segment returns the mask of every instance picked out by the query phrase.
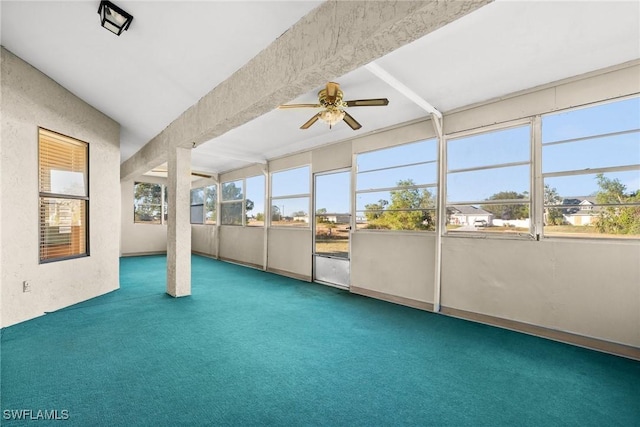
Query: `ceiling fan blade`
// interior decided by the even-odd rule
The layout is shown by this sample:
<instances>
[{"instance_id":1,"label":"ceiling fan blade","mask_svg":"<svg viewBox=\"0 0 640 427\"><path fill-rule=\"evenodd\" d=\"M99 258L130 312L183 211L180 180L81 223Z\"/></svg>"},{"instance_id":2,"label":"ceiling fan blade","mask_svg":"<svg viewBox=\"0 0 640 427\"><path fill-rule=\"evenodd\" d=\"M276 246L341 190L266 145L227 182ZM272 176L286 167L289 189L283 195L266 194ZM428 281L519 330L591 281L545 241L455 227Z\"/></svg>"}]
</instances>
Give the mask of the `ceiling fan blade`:
<instances>
[{"instance_id":1,"label":"ceiling fan blade","mask_svg":"<svg viewBox=\"0 0 640 427\"><path fill-rule=\"evenodd\" d=\"M344 118L343 119L353 130L357 130L361 128L361 124L356 121L352 116L345 112Z\"/></svg>"},{"instance_id":2,"label":"ceiling fan blade","mask_svg":"<svg viewBox=\"0 0 640 427\"><path fill-rule=\"evenodd\" d=\"M345 101L345 102L348 107L367 106L385 106L389 104L389 103L388 99L384 98L379 98L381 99L371 99L357 100Z\"/></svg>"},{"instance_id":3,"label":"ceiling fan blade","mask_svg":"<svg viewBox=\"0 0 640 427\"><path fill-rule=\"evenodd\" d=\"M320 113L319 113L315 115L300 127L300 129L307 129L317 121L320 117Z\"/></svg>"},{"instance_id":4,"label":"ceiling fan blade","mask_svg":"<svg viewBox=\"0 0 640 427\"><path fill-rule=\"evenodd\" d=\"M339 84L334 82L328 82L326 86L326 88L327 100L330 102L334 102L338 94L339 88Z\"/></svg>"},{"instance_id":5,"label":"ceiling fan blade","mask_svg":"<svg viewBox=\"0 0 640 427\"><path fill-rule=\"evenodd\" d=\"M286 105L282 105L278 106L278 109L282 109L301 108L319 108L323 106L320 104L288 104Z\"/></svg>"}]
</instances>

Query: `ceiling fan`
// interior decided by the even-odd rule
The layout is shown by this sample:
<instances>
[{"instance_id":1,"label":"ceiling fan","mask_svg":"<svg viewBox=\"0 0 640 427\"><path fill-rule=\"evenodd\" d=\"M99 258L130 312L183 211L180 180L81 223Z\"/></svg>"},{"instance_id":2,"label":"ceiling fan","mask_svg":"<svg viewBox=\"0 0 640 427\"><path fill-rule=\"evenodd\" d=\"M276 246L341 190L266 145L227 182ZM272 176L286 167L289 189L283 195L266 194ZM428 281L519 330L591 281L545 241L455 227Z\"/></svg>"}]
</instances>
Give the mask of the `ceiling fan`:
<instances>
[{"instance_id":1,"label":"ceiling fan","mask_svg":"<svg viewBox=\"0 0 640 427\"><path fill-rule=\"evenodd\" d=\"M343 93L338 83L332 82L327 82L325 89L318 91L318 104L296 104L280 105L278 109L303 108L324 108L300 127L300 129L307 129L317 121L321 120L328 124L330 128L343 119L353 130L359 130L362 126L353 117L344 110L345 107L372 106L386 106L390 102L385 98L343 101Z\"/></svg>"}]
</instances>

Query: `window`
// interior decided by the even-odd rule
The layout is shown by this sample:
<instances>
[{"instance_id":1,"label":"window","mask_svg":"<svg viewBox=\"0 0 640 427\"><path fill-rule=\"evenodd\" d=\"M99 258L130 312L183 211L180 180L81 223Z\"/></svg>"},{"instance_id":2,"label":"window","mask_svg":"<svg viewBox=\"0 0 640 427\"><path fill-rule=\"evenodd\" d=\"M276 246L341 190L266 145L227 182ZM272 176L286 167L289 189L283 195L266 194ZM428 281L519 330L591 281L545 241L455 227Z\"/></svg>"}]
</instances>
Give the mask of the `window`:
<instances>
[{"instance_id":1,"label":"window","mask_svg":"<svg viewBox=\"0 0 640 427\"><path fill-rule=\"evenodd\" d=\"M640 237L640 97L631 98L542 116L542 167L544 187L544 236L604 237Z\"/></svg>"},{"instance_id":2,"label":"window","mask_svg":"<svg viewBox=\"0 0 640 427\"><path fill-rule=\"evenodd\" d=\"M236 180L238 181L227 182L222 184L221 213L221 225L243 225L243 213L244 191L243 180Z\"/></svg>"},{"instance_id":3,"label":"window","mask_svg":"<svg viewBox=\"0 0 640 427\"><path fill-rule=\"evenodd\" d=\"M309 227L310 184L310 169L308 165L302 167L271 173L271 226L279 226Z\"/></svg>"},{"instance_id":4,"label":"window","mask_svg":"<svg viewBox=\"0 0 640 427\"><path fill-rule=\"evenodd\" d=\"M166 221L167 213L167 193L163 185L151 183L137 182L134 185L134 223L155 224L161 224Z\"/></svg>"},{"instance_id":5,"label":"window","mask_svg":"<svg viewBox=\"0 0 640 427\"><path fill-rule=\"evenodd\" d=\"M198 188L193 190L192 188L190 196L191 200L190 211L190 222L193 224L204 224L204 188Z\"/></svg>"},{"instance_id":6,"label":"window","mask_svg":"<svg viewBox=\"0 0 640 427\"><path fill-rule=\"evenodd\" d=\"M265 189L265 179L264 175L260 175L245 179L246 191L246 225L251 226L264 226L264 217L265 209L264 211Z\"/></svg>"},{"instance_id":7,"label":"window","mask_svg":"<svg viewBox=\"0 0 640 427\"><path fill-rule=\"evenodd\" d=\"M436 223L437 139L431 139L423 141L374 151L357 155L356 195L356 219L357 229L420 230L434 231Z\"/></svg>"},{"instance_id":8,"label":"window","mask_svg":"<svg viewBox=\"0 0 640 427\"><path fill-rule=\"evenodd\" d=\"M89 255L88 244L88 209L89 199L88 176L88 144L44 129L39 129L39 249L39 258L41 263Z\"/></svg>"},{"instance_id":9,"label":"window","mask_svg":"<svg viewBox=\"0 0 640 427\"><path fill-rule=\"evenodd\" d=\"M447 179L446 183L447 205L447 233L461 232L508 233L530 233L531 222L530 218L531 204L530 196L531 180L531 128L529 124L504 129L448 139L447 144Z\"/></svg>"},{"instance_id":10,"label":"window","mask_svg":"<svg viewBox=\"0 0 640 427\"><path fill-rule=\"evenodd\" d=\"M216 224L217 218L217 188L214 184L206 187L191 189L191 212L190 216L192 224Z\"/></svg>"}]
</instances>

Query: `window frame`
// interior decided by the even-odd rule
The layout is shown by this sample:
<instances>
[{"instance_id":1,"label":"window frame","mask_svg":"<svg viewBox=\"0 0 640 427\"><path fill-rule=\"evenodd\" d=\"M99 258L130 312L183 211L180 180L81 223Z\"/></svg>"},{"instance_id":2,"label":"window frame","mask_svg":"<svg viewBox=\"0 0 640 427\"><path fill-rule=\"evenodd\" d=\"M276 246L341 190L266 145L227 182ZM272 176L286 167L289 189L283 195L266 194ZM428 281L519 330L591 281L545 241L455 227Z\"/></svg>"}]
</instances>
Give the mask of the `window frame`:
<instances>
[{"instance_id":1,"label":"window frame","mask_svg":"<svg viewBox=\"0 0 640 427\"><path fill-rule=\"evenodd\" d=\"M247 180L259 177L263 177L262 196L262 200L264 204L264 195L266 192L266 180L264 175L259 174L253 175L222 182L219 184L221 194L224 184L239 182L242 182L242 199L225 200L227 201L223 201L221 196L217 198L218 208L220 212L220 225L223 226L244 227L257 228L262 228L266 226L266 220L264 225L250 225L247 221L247 199ZM241 210L242 220L240 224L226 224L222 223L222 210L224 205L236 204L241 203ZM264 213L266 219L266 212L265 214Z\"/></svg>"},{"instance_id":2,"label":"window frame","mask_svg":"<svg viewBox=\"0 0 640 427\"><path fill-rule=\"evenodd\" d=\"M190 224L197 225L204 225L213 226L217 225L218 221L217 217L218 213L218 184L212 184L194 188L190 189ZM214 188L215 190L216 197L214 205L215 207L213 212L215 213L213 220L213 223L207 223L207 198L211 188ZM191 210L195 206L202 206L202 214L203 222L192 222ZM203 202L201 203L194 204L192 200L192 192L195 190L200 190L201 188L203 191Z\"/></svg>"},{"instance_id":3,"label":"window frame","mask_svg":"<svg viewBox=\"0 0 640 427\"><path fill-rule=\"evenodd\" d=\"M439 146L440 142L438 136L433 136L425 138L370 150L354 153L353 163L355 166L353 174L354 180L353 199L354 225L355 223L354 232L359 233L400 233L407 234L414 233L419 235L436 233L438 229L438 185L439 163ZM358 195L363 194L394 192L399 190L427 190L432 194L434 205L432 208L405 208L389 210L383 209L375 212L419 212L427 210L433 214L434 221L433 230L423 229L395 229L373 228L358 228L358 217L365 216L366 210L358 209ZM435 181L404 186L377 187L358 190L358 177L365 174L425 165L431 165L435 165ZM378 167L361 171L358 168L358 156L383 151L406 147L413 144L428 143L435 142L435 158L419 162L411 161L390 166Z\"/></svg>"},{"instance_id":4,"label":"window frame","mask_svg":"<svg viewBox=\"0 0 640 427\"><path fill-rule=\"evenodd\" d=\"M269 190L268 199L269 201L268 206L265 206L265 225L270 228L283 229L295 229L306 230L311 229L312 203L311 190L313 186L312 177L313 177L312 166L311 164L303 164L300 165L269 172L268 184ZM277 200L298 199L302 199L307 197L307 213L309 220L303 225L273 225L272 216L272 208ZM308 178L307 183L308 181L307 193L287 194L273 197L273 175L276 174L302 168L307 168Z\"/></svg>"},{"instance_id":5,"label":"window frame","mask_svg":"<svg viewBox=\"0 0 640 427\"><path fill-rule=\"evenodd\" d=\"M133 224L154 225L166 225L168 221L167 217L168 213L167 188L166 184L161 184L153 182L143 181L134 181L133 190L134 209L133 210L134 215L133 220ZM159 186L161 190L160 197L160 222L158 223L146 221L136 221L135 214L135 189L137 184L146 184L155 185Z\"/></svg>"},{"instance_id":6,"label":"window frame","mask_svg":"<svg viewBox=\"0 0 640 427\"><path fill-rule=\"evenodd\" d=\"M591 235L585 236L578 232L574 235L545 233L544 212L547 208L564 209L577 207L575 205L560 204L554 205L544 204L544 196L545 178L553 178L621 172L636 171L640 172L640 163L606 167L574 169L549 172L543 172L544 160L544 147L564 144L579 143L583 141L599 140L627 134L638 134L640 139L640 127L635 129L609 132L571 138L559 139L544 143L544 136L543 121L545 117L587 109L632 99L640 99L640 93L628 94L630 95L621 96L552 111L538 115L538 122L540 138L536 142L539 146L539 172L541 193L539 199L541 213L539 234L542 239L577 239L581 241L589 240L596 241L636 241L640 239L640 235L632 237L617 236L612 234L607 234L600 237ZM619 204L592 204L591 208L596 207L640 207L640 202Z\"/></svg>"},{"instance_id":7,"label":"window frame","mask_svg":"<svg viewBox=\"0 0 640 427\"><path fill-rule=\"evenodd\" d=\"M38 254L39 264L44 264L73 259L90 257L90 144L86 142L43 127L38 127L38 231ZM68 143L82 146L84 150L84 173L85 194L84 196L42 191L41 171L42 167L42 152L41 150L43 133L49 133L62 139L67 139L72 140ZM79 200L84 203L84 252L76 254L49 258L43 258L44 234L42 228L44 224L43 217L42 204L44 199Z\"/></svg>"},{"instance_id":8,"label":"window frame","mask_svg":"<svg viewBox=\"0 0 640 427\"><path fill-rule=\"evenodd\" d=\"M536 239L537 221L536 207L537 203L536 182L536 124L535 117L531 116L476 128L470 129L443 135L444 159L442 182L440 188L443 193L444 206L443 210L445 217L439 224L445 225L441 230L442 236L460 238L482 238L528 240ZM493 164L449 170L449 142L454 140L529 126L528 145L528 160ZM450 173L461 173L485 170L500 169L525 165L529 167L528 182L528 197L521 199L471 200L448 202L448 182ZM479 230L470 230L450 232L447 226L449 222L449 208L459 206L479 206L482 205L524 205L529 207L529 223L528 232L490 232Z\"/></svg>"}]
</instances>

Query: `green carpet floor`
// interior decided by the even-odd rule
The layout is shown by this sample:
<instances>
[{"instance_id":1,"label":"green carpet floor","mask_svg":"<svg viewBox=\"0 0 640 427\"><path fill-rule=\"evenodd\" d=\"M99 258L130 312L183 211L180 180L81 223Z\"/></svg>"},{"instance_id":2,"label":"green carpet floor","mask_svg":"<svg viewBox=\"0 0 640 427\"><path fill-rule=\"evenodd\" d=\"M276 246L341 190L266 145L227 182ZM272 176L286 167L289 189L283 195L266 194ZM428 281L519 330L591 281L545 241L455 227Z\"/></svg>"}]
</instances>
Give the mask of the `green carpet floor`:
<instances>
[{"instance_id":1,"label":"green carpet floor","mask_svg":"<svg viewBox=\"0 0 640 427\"><path fill-rule=\"evenodd\" d=\"M640 363L538 338L353 295L337 289L290 279L194 255L192 297L173 299L165 294L166 257L155 256L121 259L121 290L2 330L1 377L2 425L155 426L195 425L360 426L422 425L480 426L640 426ZM14 409L49 410L68 410L68 421L6 421L4 411Z\"/></svg>"}]
</instances>

